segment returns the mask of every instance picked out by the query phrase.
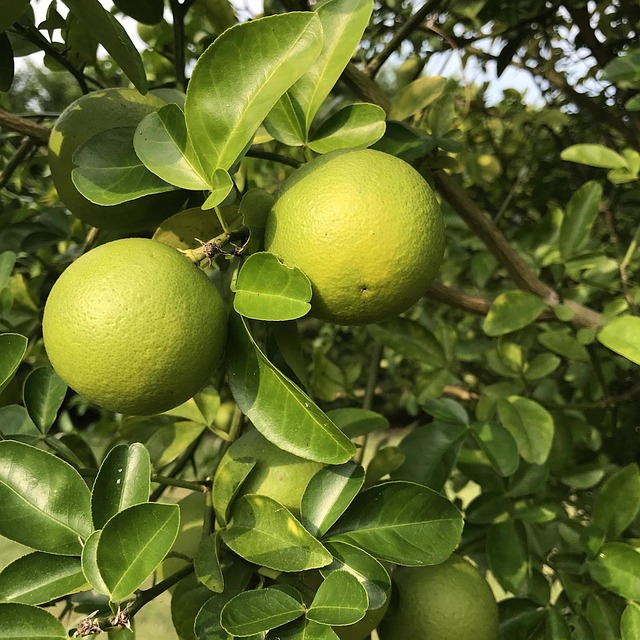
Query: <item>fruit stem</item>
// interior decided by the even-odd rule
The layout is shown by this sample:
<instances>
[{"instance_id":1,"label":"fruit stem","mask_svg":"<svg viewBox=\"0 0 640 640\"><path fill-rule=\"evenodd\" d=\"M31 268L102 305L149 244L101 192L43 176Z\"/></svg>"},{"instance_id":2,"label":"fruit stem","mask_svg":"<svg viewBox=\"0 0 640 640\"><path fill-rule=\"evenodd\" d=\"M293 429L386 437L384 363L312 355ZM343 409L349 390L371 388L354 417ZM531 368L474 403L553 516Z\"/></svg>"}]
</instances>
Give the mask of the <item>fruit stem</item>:
<instances>
[{"instance_id":1,"label":"fruit stem","mask_svg":"<svg viewBox=\"0 0 640 640\"><path fill-rule=\"evenodd\" d=\"M225 245L234 240L245 240L248 236L249 230L245 227L241 227L240 229L229 231L228 230L206 241L198 240L202 245L195 249L180 250L189 260L198 265L203 260L208 259L210 262L217 254L234 255L234 252L229 253L222 249Z\"/></svg>"}]
</instances>

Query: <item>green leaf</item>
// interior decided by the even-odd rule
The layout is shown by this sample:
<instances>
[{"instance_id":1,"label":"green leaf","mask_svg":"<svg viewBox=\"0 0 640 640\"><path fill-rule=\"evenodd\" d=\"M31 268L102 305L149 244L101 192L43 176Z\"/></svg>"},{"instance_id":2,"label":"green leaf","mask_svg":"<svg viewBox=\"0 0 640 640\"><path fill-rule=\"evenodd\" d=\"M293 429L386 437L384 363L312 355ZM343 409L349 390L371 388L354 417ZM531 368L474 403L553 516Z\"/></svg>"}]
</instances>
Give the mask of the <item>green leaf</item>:
<instances>
[{"instance_id":1,"label":"green leaf","mask_svg":"<svg viewBox=\"0 0 640 640\"><path fill-rule=\"evenodd\" d=\"M627 164L623 156L612 150L600 144L578 144L565 148L560 155L561 159L589 166L609 169L626 167Z\"/></svg>"},{"instance_id":2,"label":"green leaf","mask_svg":"<svg viewBox=\"0 0 640 640\"><path fill-rule=\"evenodd\" d=\"M552 415L538 403L530 399L519 396L510 396L505 399L499 399L497 405L500 422L511 434L517 443L518 450L523 459L530 463L540 465L544 463L549 455L553 441L554 423Z\"/></svg>"},{"instance_id":3,"label":"green leaf","mask_svg":"<svg viewBox=\"0 0 640 640\"><path fill-rule=\"evenodd\" d=\"M109 595L109 590L104 581L100 572L97 561L97 551L102 531L98 530L93 532L89 537L83 546L81 560L82 570L85 577L95 591L104 595Z\"/></svg>"},{"instance_id":4,"label":"green leaf","mask_svg":"<svg viewBox=\"0 0 640 640\"><path fill-rule=\"evenodd\" d=\"M192 574L181 580L174 588L171 599L171 619L174 628L179 638L187 640L193 640L194 634L195 621L199 611L211 596L211 592L203 585L199 584L195 576Z\"/></svg>"},{"instance_id":5,"label":"green leaf","mask_svg":"<svg viewBox=\"0 0 640 640\"><path fill-rule=\"evenodd\" d=\"M233 181L227 170L220 168L214 171L210 181L211 192L201 207L204 209L211 209L217 206L223 202L231 192L233 188Z\"/></svg>"},{"instance_id":6,"label":"green leaf","mask_svg":"<svg viewBox=\"0 0 640 640\"><path fill-rule=\"evenodd\" d=\"M103 462L93 485L91 501L93 524L96 529L102 529L109 519L116 514L131 506L146 502L150 492L150 482L151 466L149 454L145 446L139 443L135 443L129 446L125 445L119 445L110 450Z\"/></svg>"},{"instance_id":7,"label":"green leaf","mask_svg":"<svg viewBox=\"0 0 640 640\"><path fill-rule=\"evenodd\" d=\"M603 191L601 185L594 181L589 181L583 185L573 194L567 206L567 210L562 222L560 230L559 243L560 254L565 261L575 256L588 241L592 226L597 216Z\"/></svg>"},{"instance_id":8,"label":"green leaf","mask_svg":"<svg viewBox=\"0 0 640 640\"><path fill-rule=\"evenodd\" d=\"M376 341L409 359L422 362L432 367L443 367L447 365L447 360L443 348L433 334L419 323L403 318L396 318L389 321L366 326L369 332Z\"/></svg>"},{"instance_id":9,"label":"green leaf","mask_svg":"<svg viewBox=\"0 0 640 640\"><path fill-rule=\"evenodd\" d=\"M31 605L15 603L0 603L0 639L15 640L66 640L68 636L61 622L55 617L43 609Z\"/></svg>"},{"instance_id":10,"label":"green leaf","mask_svg":"<svg viewBox=\"0 0 640 640\"><path fill-rule=\"evenodd\" d=\"M89 587L81 569L80 558L74 557L54 555L39 552L35 552L19 558L4 568L0 574L0 601L7 602L14 602L37 605L49 602L69 594L75 593Z\"/></svg>"},{"instance_id":11,"label":"green leaf","mask_svg":"<svg viewBox=\"0 0 640 640\"><path fill-rule=\"evenodd\" d=\"M629 544L621 542L612 542L604 544L595 559L587 561L589 572L594 581L606 589L624 598L640 602L640 581L638 577L640 573L640 552Z\"/></svg>"},{"instance_id":12,"label":"green leaf","mask_svg":"<svg viewBox=\"0 0 640 640\"><path fill-rule=\"evenodd\" d=\"M306 615L308 619L322 624L334 626L344 626L353 624L363 618L369 606L367 593L364 587L357 578L347 571L337 570L328 574L319 587Z\"/></svg>"},{"instance_id":13,"label":"green leaf","mask_svg":"<svg viewBox=\"0 0 640 640\"><path fill-rule=\"evenodd\" d=\"M341 408L328 411L327 416L350 438L361 436L374 431L382 431L389 427L389 422L385 416L376 412L370 410L358 408Z\"/></svg>"},{"instance_id":14,"label":"green leaf","mask_svg":"<svg viewBox=\"0 0 640 640\"><path fill-rule=\"evenodd\" d=\"M223 607L221 614L221 625L231 635L241 637L248 636L272 629L292 621L304 614L305 608L301 602L282 590L270 588L248 591L238 594Z\"/></svg>"},{"instance_id":15,"label":"green leaf","mask_svg":"<svg viewBox=\"0 0 640 640\"><path fill-rule=\"evenodd\" d=\"M67 390L67 385L48 365L32 370L25 381L23 391L24 404L32 421L43 434L47 433L55 421L58 411L64 400Z\"/></svg>"},{"instance_id":16,"label":"green leaf","mask_svg":"<svg viewBox=\"0 0 640 640\"><path fill-rule=\"evenodd\" d=\"M175 505L152 503L145 503L132 506L115 515L107 522L102 530L97 550L97 564L105 584L109 590L111 601L116 602L122 600L142 585L164 558L171 548L177 536L180 523L179 508Z\"/></svg>"},{"instance_id":17,"label":"green leaf","mask_svg":"<svg viewBox=\"0 0 640 640\"><path fill-rule=\"evenodd\" d=\"M542 353L535 356L526 366L524 373L524 377L528 380L538 380L546 377L555 371L560 364L561 360L555 355L548 353Z\"/></svg>"},{"instance_id":18,"label":"green leaf","mask_svg":"<svg viewBox=\"0 0 640 640\"><path fill-rule=\"evenodd\" d=\"M630 360L636 364L640 364L640 318L633 316L621 316L614 319L606 324L600 331L597 336L598 341L606 347L615 352Z\"/></svg>"},{"instance_id":19,"label":"green leaf","mask_svg":"<svg viewBox=\"0 0 640 640\"><path fill-rule=\"evenodd\" d=\"M266 252L260 252L252 255L245 261L239 273L236 283L236 295L234 299L234 309L243 316L254 319L273 321L283 321L296 319L308 313L311 307L310 302L312 294L311 283L307 277L300 269L287 267L273 254Z\"/></svg>"},{"instance_id":20,"label":"green leaf","mask_svg":"<svg viewBox=\"0 0 640 640\"><path fill-rule=\"evenodd\" d=\"M142 60L135 46L120 23L107 11L103 8L99 0L63 0L72 13L76 16L83 26L96 40L100 42L141 94L145 94L147 90L147 80Z\"/></svg>"},{"instance_id":21,"label":"green leaf","mask_svg":"<svg viewBox=\"0 0 640 640\"><path fill-rule=\"evenodd\" d=\"M603 76L605 80L615 84L620 84L624 88L628 87L629 83L635 83L640 81L640 48L636 47L628 50L621 55L609 62L603 69Z\"/></svg>"},{"instance_id":22,"label":"green leaf","mask_svg":"<svg viewBox=\"0 0 640 640\"><path fill-rule=\"evenodd\" d=\"M181 405L165 412L163 415L167 415L184 418L191 422L195 422L210 427L214 424L216 417L221 405L220 395L215 387L211 386L206 386L193 397Z\"/></svg>"},{"instance_id":23,"label":"green leaf","mask_svg":"<svg viewBox=\"0 0 640 640\"><path fill-rule=\"evenodd\" d=\"M73 467L48 452L14 441L0 441L0 531L0 535L40 551L62 555L80 555L83 541L91 534L90 493L84 481Z\"/></svg>"},{"instance_id":24,"label":"green leaf","mask_svg":"<svg viewBox=\"0 0 640 640\"><path fill-rule=\"evenodd\" d=\"M242 484L256 464L256 460L252 458L236 458L231 454L223 457L221 462L216 471L214 478L212 491L213 495L213 505L217 520L224 526L227 522L230 514L230 510L233 500Z\"/></svg>"},{"instance_id":25,"label":"green leaf","mask_svg":"<svg viewBox=\"0 0 640 640\"><path fill-rule=\"evenodd\" d=\"M588 598L586 606L586 617L594 640L607 640L611 639L618 640L620 637L620 614L616 603L615 607L611 599L597 593L591 593Z\"/></svg>"},{"instance_id":26,"label":"green leaf","mask_svg":"<svg viewBox=\"0 0 640 640\"><path fill-rule=\"evenodd\" d=\"M78 148L73 156L73 162L78 166L72 170L72 181L80 193L93 203L105 206L111 206L139 198L146 195L172 191L172 186L148 170L136 154L133 145L133 137L136 130L132 127L118 127L97 134L91 137Z\"/></svg>"},{"instance_id":27,"label":"green leaf","mask_svg":"<svg viewBox=\"0 0 640 640\"><path fill-rule=\"evenodd\" d=\"M289 146L301 146L305 144L307 137L304 125L304 117L300 105L293 102L291 95L288 92L283 94L273 107L264 122L265 128L269 134L278 141Z\"/></svg>"},{"instance_id":28,"label":"green leaf","mask_svg":"<svg viewBox=\"0 0 640 640\"><path fill-rule=\"evenodd\" d=\"M423 110L438 99L443 93L447 83L447 78L439 76L426 76L417 79L400 89L395 96L390 114L388 119L402 121L414 115Z\"/></svg>"},{"instance_id":29,"label":"green leaf","mask_svg":"<svg viewBox=\"0 0 640 640\"><path fill-rule=\"evenodd\" d=\"M40 439L41 433L31 420L25 408L20 405L13 404L0 407L0 434L3 436L27 436L32 437L36 440Z\"/></svg>"},{"instance_id":30,"label":"green leaf","mask_svg":"<svg viewBox=\"0 0 640 640\"><path fill-rule=\"evenodd\" d=\"M311 535L304 528L286 508L276 501L265 496L248 494L243 496L234 503L233 517L229 526L221 532L222 539L234 552L250 562L280 571L292 572L327 566L332 560L331 554Z\"/></svg>"},{"instance_id":31,"label":"green leaf","mask_svg":"<svg viewBox=\"0 0 640 640\"><path fill-rule=\"evenodd\" d=\"M500 476L504 477L508 477L515 473L519 463L518 448L516 441L509 431L497 424L488 422L474 424L472 432L478 444L487 457L493 467Z\"/></svg>"},{"instance_id":32,"label":"green leaf","mask_svg":"<svg viewBox=\"0 0 640 640\"><path fill-rule=\"evenodd\" d=\"M194 559L194 570L199 582L215 593L221 593L224 588L224 579L219 559L221 539L218 531L205 537L200 544L196 557Z\"/></svg>"},{"instance_id":33,"label":"green leaf","mask_svg":"<svg viewBox=\"0 0 640 640\"><path fill-rule=\"evenodd\" d=\"M322 28L316 13L300 12L261 18L232 27L219 36L200 57L192 73L187 92L185 107L187 129L197 155L206 175L212 175L217 168L230 169L251 140L255 132L278 99L307 69L320 53L322 45Z\"/></svg>"},{"instance_id":34,"label":"green leaf","mask_svg":"<svg viewBox=\"0 0 640 640\"><path fill-rule=\"evenodd\" d=\"M0 336L0 392L9 383L15 374L26 353L28 342L27 338L17 333L2 333Z\"/></svg>"},{"instance_id":35,"label":"green leaf","mask_svg":"<svg viewBox=\"0 0 640 640\"><path fill-rule=\"evenodd\" d=\"M244 195L240 204L240 211L243 225L250 229L250 239L247 250L257 251L262 248L267 217L275 201L274 196L262 189L256 188L248 190Z\"/></svg>"},{"instance_id":36,"label":"green leaf","mask_svg":"<svg viewBox=\"0 0 640 640\"><path fill-rule=\"evenodd\" d=\"M400 468L406 459L405 454L401 452L399 448L395 446L385 446L378 449L367 465L365 483L367 487L377 483L387 475L392 474Z\"/></svg>"},{"instance_id":37,"label":"green leaf","mask_svg":"<svg viewBox=\"0 0 640 640\"><path fill-rule=\"evenodd\" d=\"M328 530L344 512L362 487L364 480L364 471L362 466L351 460L341 465L325 467L316 473L309 482L302 497L301 506L301 520L305 527L312 535L319 537L325 534Z\"/></svg>"},{"instance_id":38,"label":"green leaf","mask_svg":"<svg viewBox=\"0 0 640 640\"><path fill-rule=\"evenodd\" d=\"M502 587L519 597L526 595L530 588L530 564L525 525L516 519L491 525L488 530L486 540L486 549L487 557L491 570Z\"/></svg>"},{"instance_id":39,"label":"green leaf","mask_svg":"<svg viewBox=\"0 0 640 640\"><path fill-rule=\"evenodd\" d=\"M17 258L16 254L12 251L5 251L0 253L0 292L8 283Z\"/></svg>"},{"instance_id":40,"label":"green leaf","mask_svg":"<svg viewBox=\"0 0 640 640\"><path fill-rule=\"evenodd\" d=\"M156 112L148 114L138 125L133 140L135 152L147 169L166 182L185 189L194 190L207 190L210 186L207 177L198 160L188 135L183 111L177 104L167 104Z\"/></svg>"},{"instance_id":41,"label":"green leaf","mask_svg":"<svg viewBox=\"0 0 640 640\"><path fill-rule=\"evenodd\" d=\"M634 640L640 637L640 605L631 602L627 604L621 618L621 628L622 640Z\"/></svg>"},{"instance_id":42,"label":"green leaf","mask_svg":"<svg viewBox=\"0 0 640 640\"><path fill-rule=\"evenodd\" d=\"M564 617L556 607L549 607L546 612L545 627L545 640L572 640L569 626Z\"/></svg>"},{"instance_id":43,"label":"green leaf","mask_svg":"<svg viewBox=\"0 0 640 640\"><path fill-rule=\"evenodd\" d=\"M2 7L2 12L0 15L0 33L5 31L11 27L13 23L17 21L26 11L29 8L30 0L3 0Z\"/></svg>"},{"instance_id":44,"label":"green leaf","mask_svg":"<svg viewBox=\"0 0 640 640\"><path fill-rule=\"evenodd\" d=\"M296 321L285 321L276 323L271 326L273 336L277 346L277 351L287 365L302 385L304 390L308 390L309 386L309 381L307 371L307 363L300 332Z\"/></svg>"},{"instance_id":45,"label":"green leaf","mask_svg":"<svg viewBox=\"0 0 640 640\"><path fill-rule=\"evenodd\" d=\"M299 112L302 131L306 139L313 120L320 107L331 91L351 58L362 36L371 16L373 5L373 0L329 0L317 6L315 12L321 24L323 38L321 51L312 57L312 63L301 77L287 92L291 102Z\"/></svg>"},{"instance_id":46,"label":"green leaf","mask_svg":"<svg viewBox=\"0 0 640 640\"><path fill-rule=\"evenodd\" d=\"M221 234L223 230L214 211L204 210L199 207L194 207L178 212L161 223L154 233L153 239L178 249L194 249L201 246L195 237L205 241Z\"/></svg>"},{"instance_id":47,"label":"green leaf","mask_svg":"<svg viewBox=\"0 0 640 640\"><path fill-rule=\"evenodd\" d=\"M336 541L330 541L325 543L326 548L330 551L334 559L330 565L320 570L321 574L326 578L332 571L346 571L355 576L365 589L368 597L369 609L379 609L385 602L391 587L391 580L387 571L383 565L372 556L360 548L344 542Z\"/></svg>"},{"instance_id":48,"label":"green leaf","mask_svg":"<svg viewBox=\"0 0 640 640\"><path fill-rule=\"evenodd\" d=\"M339 636L335 632L330 626L320 624L308 619L304 618L295 621L287 625L277 629L277 634L273 640L339 640Z\"/></svg>"},{"instance_id":49,"label":"green leaf","mask_svg":"<svg viewBox=\"0 0 640 640\"><path fill-rule=\"evenodd\" d=\"M305 394L270 363L249 334L245 321L238 316L231 315L227 348L227 362L229 386L238 406L264 436L280 448L300 457L328 464L340 464L349 460L355 451L355 446Z\"/></svg>"},{"instance_id":50,"label":"green leaf","mask_svg":"<svg viewBox=\"0 0 640 640\"><path fill-rule=\"evenodd\" d=\"M383 109L379 106L367 103L355 103L342 108L327 119L318 127L308 145L313 151L322 154L340 149L363 148L370 146L382 137L385 131L385 119L386 115Z\"/></svg>"},{"instance_id":51,"label":"green leaf","mask_svg":"<svg viewBox=\"0 0 640 640\"><path fill-rule=\"evenodd\" d=\"M569 333L564 329L560 329L546 332L538 336L538 340L543 346L552 351L571 360L582 362L590 362L589 351L581 344Z\"/></svg>"},{"instance_id":52,"label":"green leaf","mask_svg":"<svg viewBox=\"0 0 640 640\"><path fill-rule=\"evenodd\" d=\"M625 108L629 111L640 111L640 95L636 95L629 99L625 104Z\"/></svg>"},{"instance_id":53,"label":"green leaf","mask_svg":"<svg viewBox=\"0 0 640 640\"><path fill-rule=\"evenodd\" d=\"M545 308L545 304L539 297L527 292L519 290L514 290L499 295L495 298L483 323L483 331L491 337L507 334L525 327L534 322Z\"/></svg>"},{"instance_id":54,"label":"green leaf","mask_svg":"<svg viewBox=\"0 0 640 640\"><path fill-rule=\"evenodd\" d=\"M163 19L164 0L114 0L114 5L127 15L139 22L153 25L158 23Z\"/></svg>"},{"instance_id":55,"label":"green leaf","mask_svg":"<svg viewBox=\"0 0 640 640\"><path fill-rule=\"evenodd\" d=\"M405 456L405 461L392 475L393 480L403 480L420 483L437 491L441 490L455 465L460 449L468 432L467 426L442 422L438 420L417 427L400 442L399 449Z\"/></svg>"},{"instance_id":56,"label":"green leaf","mask_svg":"<svg viewBox=\"0 0 640 640\"><path fill-rule=\"evenodd\" d=\"M592 513L593 523L603 531L608 539L617 538L633 521L640 510L640 471L636 463L630 464L611 475L602 486L595 500Z\"/></svg>"},{"instance_id":57,"label":"green leaf","mask_svg":"<svg viewBox=\"0 0 640 640\"><path fill-rule=\"evenodd\" d=\"M563 540L572 546L582 551L590 556L594 556L600 549L604 541L604 532L594 525L585 526L573 520L558 523L558 532Z\"/></svg>"},{"instance_id":58,"label":"green leaf","mask_svg":"<svg viewBox=\"0 0 640 640\"><path fill-rule=\"evenodd\" d=\"M436 491L415 483L392 481L371 488L358 495L347 511L328 533L329 539L343 541L356 545L378 558L406 566L419 566L437 564L449 557L459 542L463 524L462 515L454 505Z\"/></svg>"},{"instance_id":59,"label":"green leaf","mask_svg":"<svg viewBox=\"0 0 640 640\"><path fill-rule=\"evenodd\" d=\"M221 625L221 612L225 605L239 593L235 589L224 593L214 595L203 604L196 616L194 626L195 636L197 640L233 640L233 637L224 630Z\"/></svg>"}]
</instances>

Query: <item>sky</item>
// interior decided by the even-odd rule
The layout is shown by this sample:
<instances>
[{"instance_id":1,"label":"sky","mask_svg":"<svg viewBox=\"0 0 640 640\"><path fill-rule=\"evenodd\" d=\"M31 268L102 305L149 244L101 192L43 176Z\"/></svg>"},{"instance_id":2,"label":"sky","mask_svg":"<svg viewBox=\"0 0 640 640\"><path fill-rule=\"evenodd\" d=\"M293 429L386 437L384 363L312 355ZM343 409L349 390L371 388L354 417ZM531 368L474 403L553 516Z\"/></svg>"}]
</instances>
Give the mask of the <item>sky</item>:
<instances>
[{"instance_id":1,"label":"sky","mask_svg":"<svg viewBox=\"0 0 640 640\"><path fill-rule=\"evenodd\" d=\"M481 83L488 82L488 88L485 96L488 106L499 102L505 89L514 88L523 93L525 102L534 105L543 105L542 93L529 72L509 66L498 79L495 63L489 63L485 72L477 63L470 61L463 67L459 56L454 52L432 55L422 75L442 75L455 78L465 83ZM263 10L263 0L230 0L240 18L244 19L261 14ZM146 44L137 36L136 21L119 15L119 17L136 46L141 50ZM36 0L32 3L36 17L36 25L44 20L50 0ZM110 9L113 5L112 0L99 0L105 8ZM31 61L41 61L44 54L35 54L29 57ZM62 15L66 15L66 8L60 2L57 9ZM171 20L170 11L166 8L167 20ZM24 63L21 59L18 63L18 69Z\"/></svg>"}]
</instances>

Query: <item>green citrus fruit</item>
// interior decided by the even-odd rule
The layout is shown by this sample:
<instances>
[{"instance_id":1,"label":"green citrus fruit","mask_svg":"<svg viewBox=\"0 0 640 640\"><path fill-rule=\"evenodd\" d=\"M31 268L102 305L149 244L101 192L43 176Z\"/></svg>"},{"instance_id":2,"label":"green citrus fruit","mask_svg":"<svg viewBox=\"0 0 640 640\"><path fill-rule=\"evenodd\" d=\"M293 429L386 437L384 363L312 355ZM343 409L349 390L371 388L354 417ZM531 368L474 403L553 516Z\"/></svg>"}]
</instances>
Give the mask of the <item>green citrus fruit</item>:
<instances>
[{"instance_id":1,"label":"green citrus fruit","mask_svg":"<svg viewBox=\"0 0 640 640\"><path fill-rule=\"evenodd\" d=\"M43 324L44 345L54 369L76 391L104 408L125 414L144 415L159 413L181 404L195 394L208 380L221 361L226 341L226 316L223 302L215 286L205 274L175 249L150 239L131 238L118 240L98 247L85 254L66 269L54 285L45 305Z\"/></svg>"},{"instance_id":2,"label":"green citrus fruit","mask_svg":"<svg viewBox=\"0 0 640 640\"><path fill-rule=\"evenodd\" d=\"M439 565L418 568L400 567L393 573L394 591L389 610L378 630L382 640L405 640L409 637L424 640L496 640L498 631L498 607L490 587L476 568L460 557L453 556Z\"/></svg>"},{"instance_id":3,"label":"green citrus fruit","mask_svg":"<svg viewBox=\"0 0 640 640\"><path fill-rule=\"evenodd\" d=\"M425 294L442 261L444 246L444 226L436 196L420 174L404 161L382 152L368 149L333 152L317 158L295 172L284 183L266 220L265 247L288 265L303 269L313 286L312 313L321 319L340 324L361 324L381 321L405 311Z\"/></svg>"},{"instance_id":4,"label":"green citrus fruit","mask_svg":"<svg viewBox=\"0 0 640 640\"><path fill-rule=\"evenodd\" d=\"M312 476L324 466L320 463L300 458L279 448L267 440L255 429L244 434L232 444L223 457L217 470L214 482L214 490L222 483L234 483L235 461L251 458L255 459L256 463L240 487L236 498L249 494L258 494L267 496L281 503L295 515L299 514L302 496L307 485Z\"/></svg>"},{"instance_id":5,"label":"green citrus fruit","mask_svg":"<svg viewBox=\"0 0 640 640\"><path fill-rule=\"evenodd\" d=\"M150 94L143 96L133 89L105 89L82 96L66 108L55 123L49 139L49 159L52 178L60 199L71 212L86 223L102 229L125 232L151 228L178 210L186 198L182 191L174 191L151 195L113 206L100 206L89 201L78 191L72 181L72 170L76 167L71 158L79 146L98 133L119 127L136 127L143 118L166 104L163 100Z\"/></svg>"}]
</instances>

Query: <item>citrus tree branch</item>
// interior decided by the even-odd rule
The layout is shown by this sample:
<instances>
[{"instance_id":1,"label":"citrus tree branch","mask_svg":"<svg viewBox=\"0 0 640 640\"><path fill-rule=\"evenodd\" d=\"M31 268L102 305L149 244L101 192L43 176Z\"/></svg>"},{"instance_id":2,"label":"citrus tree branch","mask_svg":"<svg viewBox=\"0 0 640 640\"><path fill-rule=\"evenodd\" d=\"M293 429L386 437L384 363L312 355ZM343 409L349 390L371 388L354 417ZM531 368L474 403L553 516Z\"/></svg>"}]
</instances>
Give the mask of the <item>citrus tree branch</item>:
<instances>
[{"instance_id":1,"label":"citrus tree branch","mask_svg":"<svg viewBox=\"0 0 640 640\"><path fill-rule=\"evenodd\" d=\"M0 127L25 135L45 146L48 142L50 134L50 128L33 122L25 118L13 114L0 108Z\"/></svg>"}]
</instances>

